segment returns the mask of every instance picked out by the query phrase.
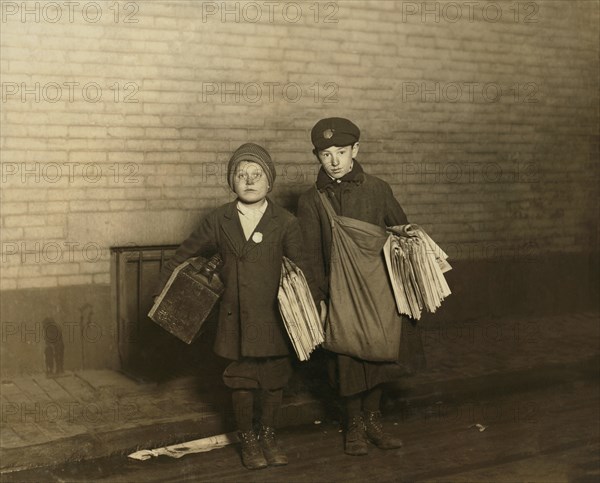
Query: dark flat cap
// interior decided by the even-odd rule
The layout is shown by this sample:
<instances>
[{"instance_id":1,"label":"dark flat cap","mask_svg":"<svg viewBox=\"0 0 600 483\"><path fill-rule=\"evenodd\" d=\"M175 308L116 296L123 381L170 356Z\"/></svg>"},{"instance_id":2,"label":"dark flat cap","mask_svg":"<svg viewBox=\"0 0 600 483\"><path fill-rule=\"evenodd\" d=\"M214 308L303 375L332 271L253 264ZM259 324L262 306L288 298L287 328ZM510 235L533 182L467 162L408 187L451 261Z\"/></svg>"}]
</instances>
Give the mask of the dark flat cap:
<instances>
[{"instance_id":1,"label":"dark flat cap","mask_svg":"<svg viewBox=\"0 0 600 483\"><path fill-rule=\"evenodd\" d=\"M332 146L344 146L351 145L359 141L360 131L358 127L348 119L342 118L334 117L330 118L322 119L316 123L311 132L311 141L317 150L321 150L326 149Z\"/></svg>"}]
</instances>

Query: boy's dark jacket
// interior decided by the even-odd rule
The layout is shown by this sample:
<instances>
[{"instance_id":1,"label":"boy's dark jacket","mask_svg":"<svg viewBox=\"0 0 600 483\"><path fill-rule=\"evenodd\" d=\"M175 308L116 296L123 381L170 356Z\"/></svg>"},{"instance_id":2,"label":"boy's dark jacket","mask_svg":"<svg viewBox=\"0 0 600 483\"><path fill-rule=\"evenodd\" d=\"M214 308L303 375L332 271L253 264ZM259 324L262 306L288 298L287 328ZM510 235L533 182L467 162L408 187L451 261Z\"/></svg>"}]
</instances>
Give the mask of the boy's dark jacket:
<instances>
[{"instance_id":1,"label":"boy's dark jacket","mask_svg":"<svg viewBox=\"0 0 600 483\"><path fill-rule=\"evenodd\" d=\"M268 199L268 206L254 233L261 232L263 239L258 243L245 239L237 210L237 200L226 204L209 213L198 228L180 246L161 272L160 287L164 286L175 267L190 257L201 255L208 258L219 251L224 261L220 274L225 290L221 300L214 349L217 354L226 358L236 360L242 357L267 357L289 355L291 347L279 311L277 297L283 255L302 266L302 236L297 219L284 209Z\"/></svg>"},{"instance_id":2,"label":"boy's dark jacket","mask_svg":"<svg viewBox=\"0 0 600 483\"><path fill-rule=\"evenodd\" d=\"M331 202L337 214L367 222L382 227L407 224L407 218L402 208L394 196L390 187L385 181L364 172L360 164L355 159L352 170L342 178L340 184L333 180L321 168L318 174L316 184L300 196L298 207L298 218L300 222L305 245L304 252L312 270L312 275L317 291L315 298L319 300L328 298L329 290L329 271L331 247L331 230L328 218L317 191L325 192Z\"/></svg>"}]
</instances>

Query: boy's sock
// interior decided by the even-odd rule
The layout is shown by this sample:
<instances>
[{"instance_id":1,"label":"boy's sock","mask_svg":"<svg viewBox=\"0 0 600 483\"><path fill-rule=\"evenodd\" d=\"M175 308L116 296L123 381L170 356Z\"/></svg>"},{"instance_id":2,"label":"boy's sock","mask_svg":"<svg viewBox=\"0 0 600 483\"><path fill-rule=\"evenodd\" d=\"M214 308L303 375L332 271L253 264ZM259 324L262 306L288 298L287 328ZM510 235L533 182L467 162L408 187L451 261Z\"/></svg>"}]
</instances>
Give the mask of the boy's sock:
<instances>
[{"instance_id":1,"label":"boy's sock","mask_svg":"<svg viewBox=\"0 0 600 483\"><path fill-rule=\"evenodd\" d=\"M353 418L361 415L361 402L362 398L361 396L365 393L358 393L360 394L353 395L345 398L345 402L347 417L348 420L352 420Z\"/></svg>"},{"instance_id":2,"label":"boy's sock","mask_svg":"<svg viewBox=\"0 0 600 483\"><path fill-rule=\"evenodd\" d=\"M380 403L382 394L382 390L381 386L377 386L365 392L362 400L362 408L366 411L380 411Z\"/></svg>"},{"instance_id":3,"label":"boy's sock","mask_svg":"<svg viewBox=\"0 0 600 483\"><path fill-rule=\"evenodd\" d=\"M232 402L234 415L238 430L243 431L249 431L253 429L253 407L254 395L251 390L235 389L232 393Z\"/></svg>"},{"instance_id":4,"label":"boy's sock","mask_svg":"<svg viewBox=\"0 0 600 483\"><path fill-rule=\"evenodd\" d=\"M262 390L261 413L261 422L264 426L273 427L277 425L280 410L282 402L283 389L278 389L276 390Z\"/></svg>"}]
</instances>

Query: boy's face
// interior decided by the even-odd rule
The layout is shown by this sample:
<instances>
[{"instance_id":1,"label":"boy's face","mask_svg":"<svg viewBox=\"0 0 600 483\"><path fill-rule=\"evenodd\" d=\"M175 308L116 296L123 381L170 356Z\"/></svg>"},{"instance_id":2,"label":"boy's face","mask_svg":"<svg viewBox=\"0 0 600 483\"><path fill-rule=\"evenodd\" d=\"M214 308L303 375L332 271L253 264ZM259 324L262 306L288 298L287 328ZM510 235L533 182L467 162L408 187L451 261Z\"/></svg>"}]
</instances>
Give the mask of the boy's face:
<instances>
[{"instance_id":1,"label":"boy's face","mask_svg":"<svg viewBox=\"0 0 600 483\"><path fill-rule=\"evenodd\" d=\"M329 176L335 179L338 179L342 177L350 171L352 167L352 161L358 153L359 146L358 142L353 145L343 146L344 147L333 146L317 152L317 156L323 168Z\"/></svg>"},{"instance_id":2,"label":"boy's face","mask_svg":"<svg viewBox=\"0 0 600 483\"><path fill-rule=\"evenodd\" d=\"M238 164L234 173L233 182L233 188L238 197L242 202L250 204L262 201L266 196L270 188L268 183L268 179L260 165L256 163L248 161L243 161Z\"/></svg>"}]
</instances>

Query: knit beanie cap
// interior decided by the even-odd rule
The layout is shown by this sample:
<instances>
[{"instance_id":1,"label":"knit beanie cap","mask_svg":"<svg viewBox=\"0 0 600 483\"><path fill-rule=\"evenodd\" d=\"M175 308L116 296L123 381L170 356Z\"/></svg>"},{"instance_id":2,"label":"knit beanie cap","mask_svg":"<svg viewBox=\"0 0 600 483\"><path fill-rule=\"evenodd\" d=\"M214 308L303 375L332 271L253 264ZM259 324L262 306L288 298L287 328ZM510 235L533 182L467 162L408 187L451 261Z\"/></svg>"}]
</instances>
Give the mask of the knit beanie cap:
<instances>
[{"instance_id":1,"label":"knit beanie cap","mask_svg":"<svg viewBox=\"0 0 600 483\"><path fill-rule=\"evenodd\" d=\"M245 143L238 148L232 155L229 161L227 173L227 178L229 186L233 189L233 180L234 174L239 163L243 161L253 162L259 164L267 177L269 186L272 188L276 175L275 166L269 154L264 148L257 144L251 143Z\"/></svg>"}]
</instances>

